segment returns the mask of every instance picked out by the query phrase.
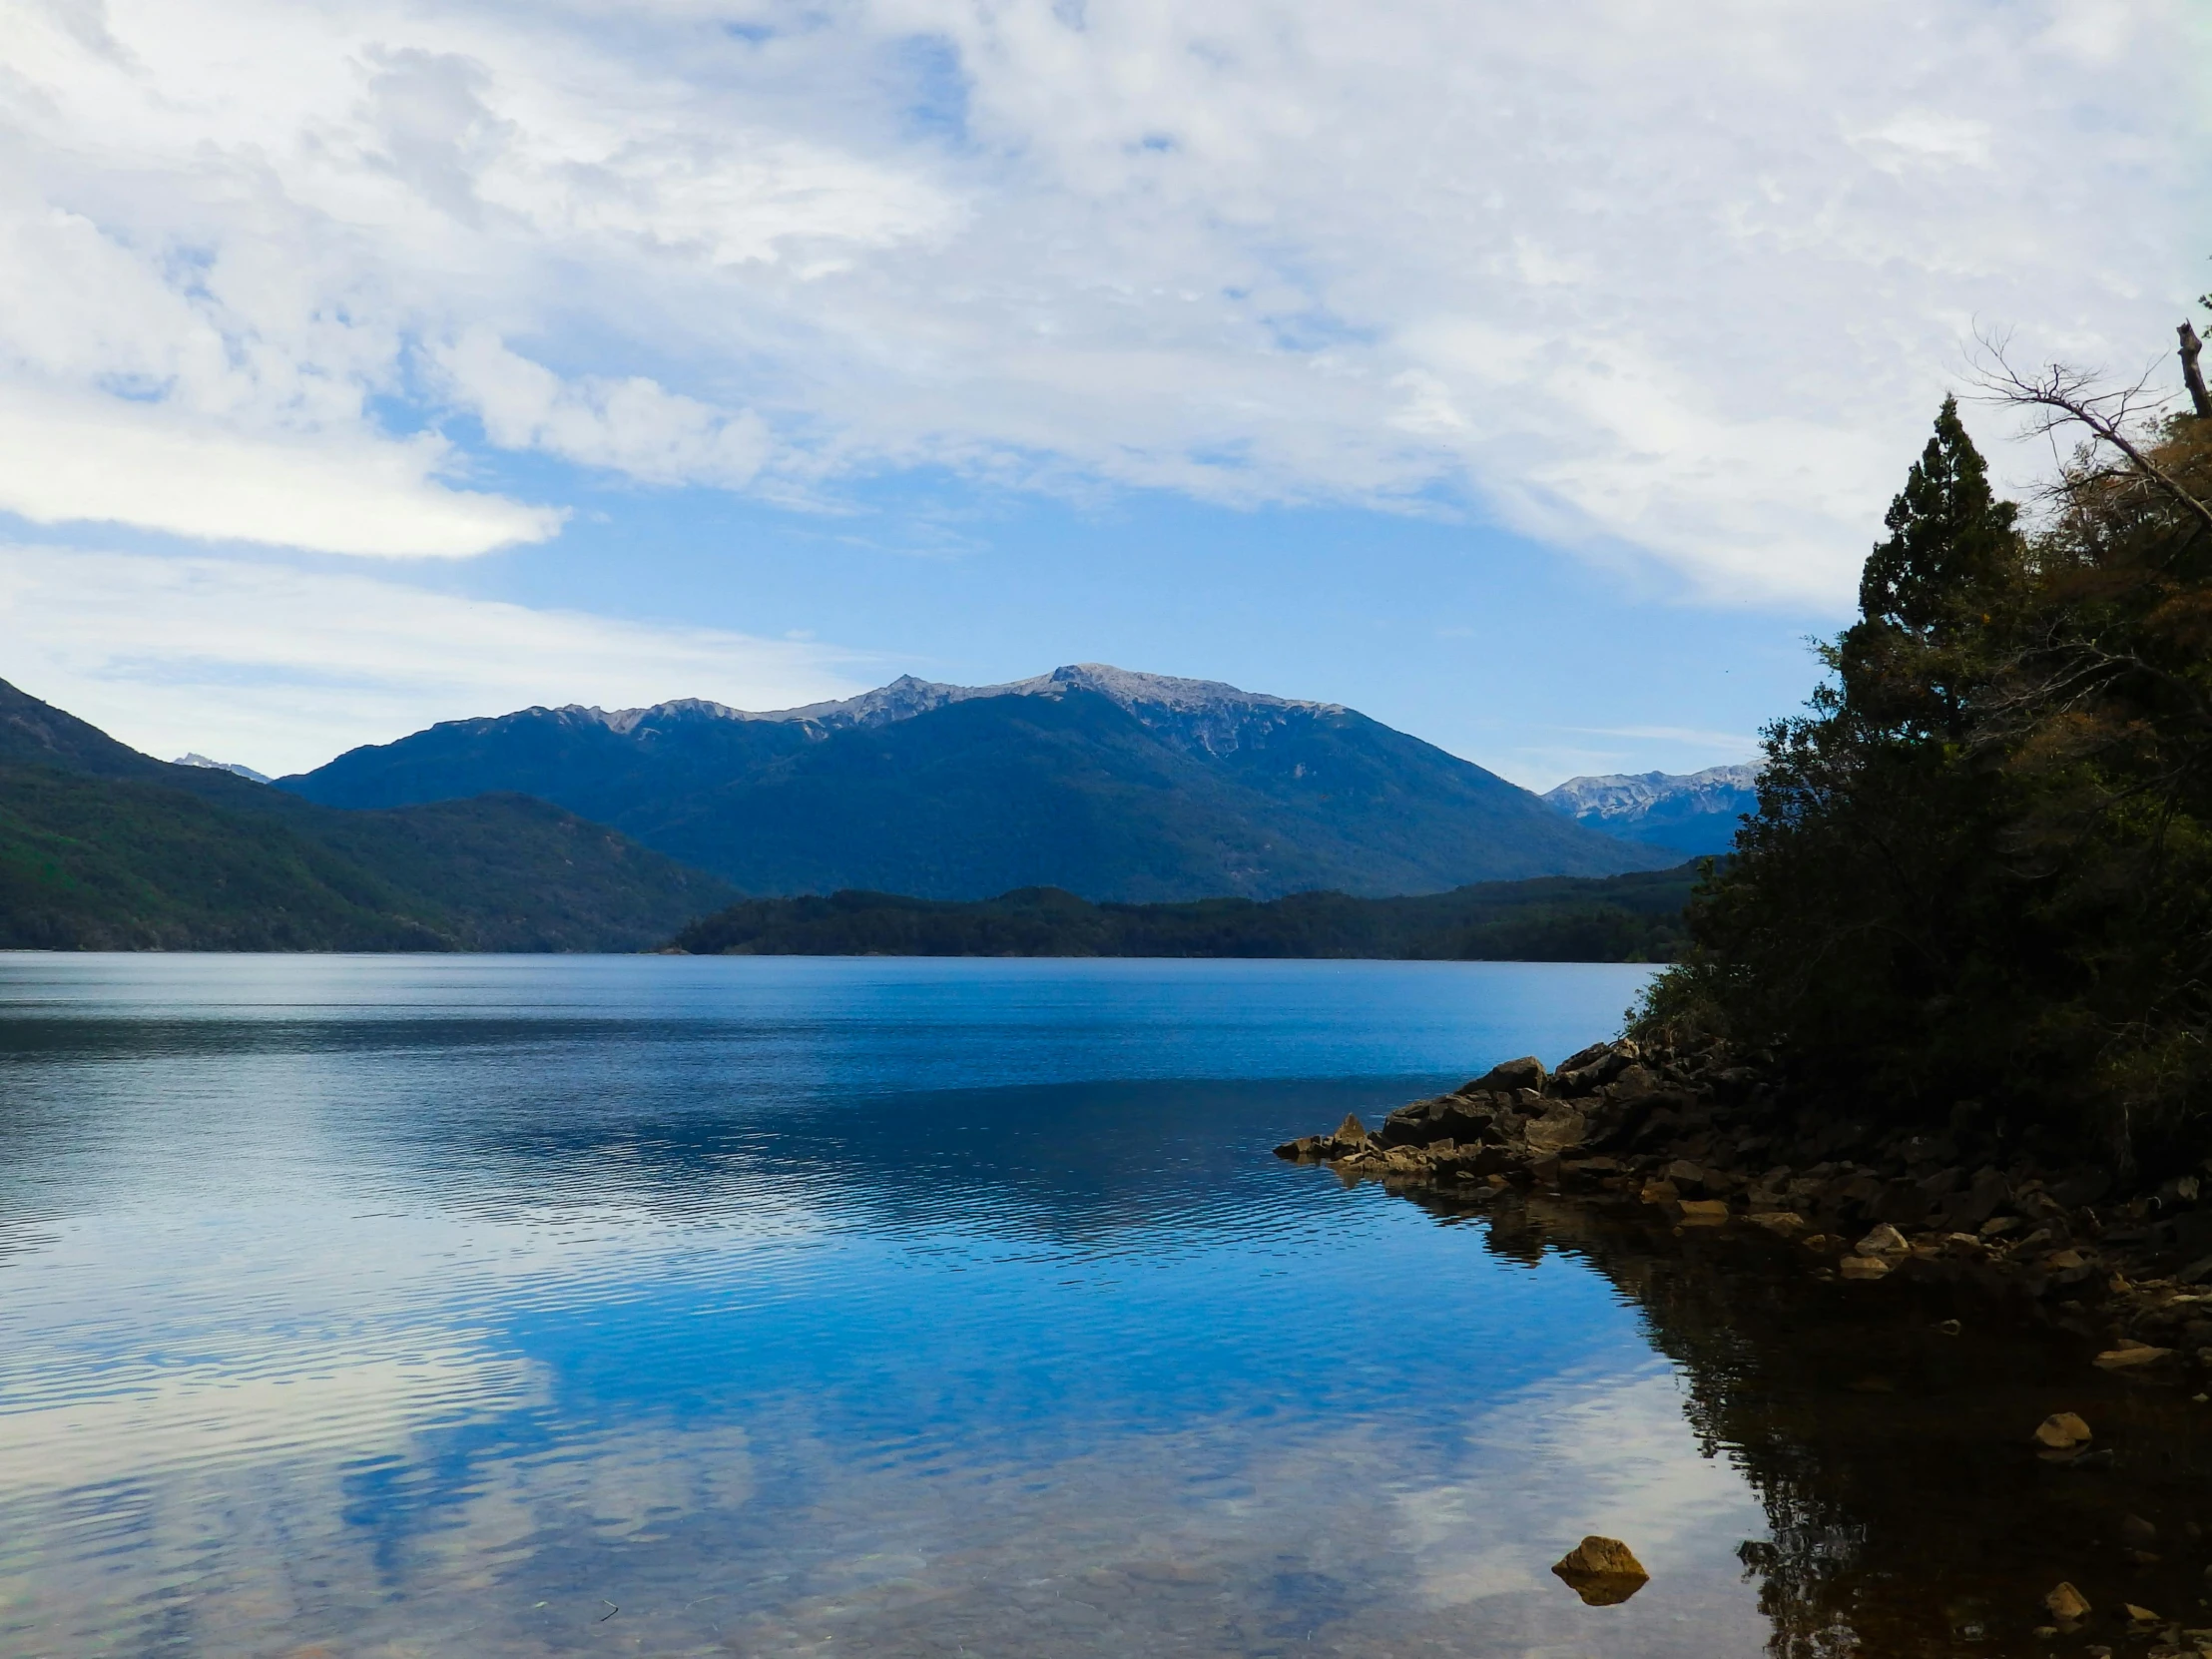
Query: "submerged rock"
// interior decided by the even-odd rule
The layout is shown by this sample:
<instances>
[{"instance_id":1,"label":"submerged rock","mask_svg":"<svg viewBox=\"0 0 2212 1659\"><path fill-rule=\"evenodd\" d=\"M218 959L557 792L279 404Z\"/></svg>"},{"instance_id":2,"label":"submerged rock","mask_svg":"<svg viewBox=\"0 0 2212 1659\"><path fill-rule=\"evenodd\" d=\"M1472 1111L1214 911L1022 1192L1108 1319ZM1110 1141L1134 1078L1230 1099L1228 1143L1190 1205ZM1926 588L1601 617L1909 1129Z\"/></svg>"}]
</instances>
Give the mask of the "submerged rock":
<instances>
[{"instance_id":1,"label":"submerged rock","mask_svg":"<svg viewBox=\"0 0 2212 1659\"><path fill-rule=\"evenodd\" d=\"M1650 1575L1623 1541L1598 1535L1590 1535L1552 1567L1552 1572L1570 1586L1585 1604L1595 1606L1616 1605L1629 1599L1649 1581Z\"/></svg>"},{"instance_id":2,"label":"submerged rock","mask_svg":"<svg viewBox=\"0 0 2212 1659\"><path fill-rule=\"evenodd\" d=\"M2170 1349L2159 1348L2138 1342L2124 1342L2118 1347L2098 1354L2092 1362L2099 1368L2111 1371L2133 1370L2153 1365L2170 1358L2174 1352Z\"/></svg>"},{"instance_id":3,"label":"submerged rock","mask_svg":"<svg viewBox=\"0 0 2212 1659\"><path fill-rule=\"evenodd\" d=\"M2054 1617L2063 1624L2077 1621L2091 1612L2091 1606L2075 1585L2062 1580L2044 1598L2046 1606Z\"/></svg>"},{"instance_id":4,"label":"submerged rock","mask_svg":"<svg viewBox=\"0 0 2212 1659\"><path fill-rule=\"evenodd\" d=\"M2087 1442L2093 1437L2092 1431L2083 1418L2072 1412L2059 1412L2046 1417L2034 1431L2034 1439L2045 1447L2056 1450L2071 1449Z\"/></svg>"}]
</instances>

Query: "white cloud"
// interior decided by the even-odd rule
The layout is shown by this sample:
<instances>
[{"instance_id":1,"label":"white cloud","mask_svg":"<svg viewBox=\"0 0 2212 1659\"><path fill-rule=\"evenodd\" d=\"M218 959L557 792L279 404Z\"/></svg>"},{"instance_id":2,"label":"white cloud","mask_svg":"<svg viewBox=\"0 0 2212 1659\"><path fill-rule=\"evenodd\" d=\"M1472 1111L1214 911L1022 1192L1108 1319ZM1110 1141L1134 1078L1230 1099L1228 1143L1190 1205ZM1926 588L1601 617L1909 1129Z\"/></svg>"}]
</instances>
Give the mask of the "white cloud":
<instances>
[{"instance_id":1,"label":"white cloud","mask_svg":"<svg viewBox=\"0 0 2212 1659\"><path fill-rule=\"evenodd\" d=\"M0 158L21 182L11 211L45 240L0 257L0 351L55 393L148 401L247 440L382 457L393 524L447 487L374 419L382 398L478 416L490 441L655 483L821 490L849 470L929 463L1018 483L1117 481L1240 502L1390 499L1465 490L1511 525L1568 546L1654 555L1711 597L1840 601L1976 317L2020 325L2020 342L2131 365L2162 343L2198 279L2212 134L2194 81L2205 26L2186 0L2032 0L2000 16L1980 1L1571 0L1538 10L1501 0L1219 0L1219 4L761 0L742 31L705 3L401 6L390 0L110 0L104 11L0 0L13 74L0 82ZM334 546L299 493L275 494L262 532L216 531L180 505L142 522ZM105 497L63 477L43 511L90 517Z\"/></svg>"},{"instance_id":2,"label":"white cloud","mask_svg":"<svg viewBox=\"0 0 2212 1659\"><path fill-rule=\"evenodd\" d=\"M846 659L829 648L703 629L660 627L441 594L356 573L237 560L176 558L18 546L0 548L0 637L8 640L6 679L163 760L192 750L275 774L312 768L347 746L391 740L439 720L569 702L628 708L678 697L703 696L741 707L780 709L860 690L838 670Z\"/></svg>"},{"instance_id":3,"label":"white cloud","mask_svg":"<svg viewBox=\"0 0 2212 1659\"><path fill-rule=\"evenodd\" d=\"M52 396L15 386L0 396L0 507L39 523L100 520L203 538L263 542L347 554L393 556L465 556L550 536L561 522L559 512L442 486L431 476L446 457L446 445L429 437L402 442L349 435L309 439L236 431L213 419L189 419L173 409L83 396Z\"/></svg>"},{"instance_id":4,"label":"white cloud","mask_svg":"<svg viewBox=\"0 0 2212 1659\"><path fill-rule=\"evenodd\" d=\"M433 353L450 382L455 402L479 415L490 441L507 449L539 449L586 466L612 469L649 483L703 482L742 488L759 472L771 445L766 423L750 411L727 415L691 398L672 394L648 378L563 380L544 367L512 351L486 330L475 329Z\"/></svg>"}]
</instances>

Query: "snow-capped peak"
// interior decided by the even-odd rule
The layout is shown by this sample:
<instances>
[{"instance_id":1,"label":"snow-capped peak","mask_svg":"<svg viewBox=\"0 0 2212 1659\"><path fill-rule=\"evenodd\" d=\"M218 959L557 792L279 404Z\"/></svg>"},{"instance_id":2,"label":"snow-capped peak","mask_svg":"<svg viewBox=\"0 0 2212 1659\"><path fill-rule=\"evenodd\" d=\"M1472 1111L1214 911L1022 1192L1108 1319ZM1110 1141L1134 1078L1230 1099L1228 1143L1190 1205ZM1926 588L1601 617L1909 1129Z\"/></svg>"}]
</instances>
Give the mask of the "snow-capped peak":
<instances>
[{"instance_id":1,"label":"snow-capped peak","mask_svg":"<svg viewBox=\"0 0 2212 1659\"><path fill-rule=\"evenodd\" d=\"M620 734L673 719L695 718L804 723L829 728L885 726L964 701L1015 696L1057 698L1074 689L1104 696L1148 726L1219 754L1237 748L1243 726L1255 717L1274 722L1290 712L1337 713L1340 706L1246 692L1225 683L1129 671L1108 664L1086 663L1061 666L1043 675L1004 684L974 687L928 682L908 674L856 697L758 713L694 698L614 712L576 708L565 712L601 723Z\"/></svg>"}]
</instances>

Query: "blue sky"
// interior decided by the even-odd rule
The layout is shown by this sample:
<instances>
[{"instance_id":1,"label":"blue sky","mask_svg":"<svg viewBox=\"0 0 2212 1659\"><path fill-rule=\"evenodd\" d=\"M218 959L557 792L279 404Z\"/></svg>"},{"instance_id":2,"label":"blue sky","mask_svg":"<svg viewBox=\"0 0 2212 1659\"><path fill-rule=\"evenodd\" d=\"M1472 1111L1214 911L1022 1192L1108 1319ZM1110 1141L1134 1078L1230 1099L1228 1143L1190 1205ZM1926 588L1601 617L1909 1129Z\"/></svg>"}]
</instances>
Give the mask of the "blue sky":
<instances>
[{"instance_id":1,"label":"blue sky","mask_svg":"<svg viewBox=\"0 0 2212 1659\"><path fill-rule=\"evenodd\" d=\"M2187 0L1703 0L1325 4L1320 0L8 0L0 152L0 675L162 755L194 749L280 772L441 720L551 701L623 706L681 696L782 707L914 674L975 684L1087 659L1348 703L1538 788L1573 774L1734 761L1812 682L1805 640L1845 618L1859 562L1976 328L2010 329L2015 355L2138 371L2207 283L2212 36ZM2050 463L1979 408L1968 417L2018 487Z\"/></svg>"}]
</instances>

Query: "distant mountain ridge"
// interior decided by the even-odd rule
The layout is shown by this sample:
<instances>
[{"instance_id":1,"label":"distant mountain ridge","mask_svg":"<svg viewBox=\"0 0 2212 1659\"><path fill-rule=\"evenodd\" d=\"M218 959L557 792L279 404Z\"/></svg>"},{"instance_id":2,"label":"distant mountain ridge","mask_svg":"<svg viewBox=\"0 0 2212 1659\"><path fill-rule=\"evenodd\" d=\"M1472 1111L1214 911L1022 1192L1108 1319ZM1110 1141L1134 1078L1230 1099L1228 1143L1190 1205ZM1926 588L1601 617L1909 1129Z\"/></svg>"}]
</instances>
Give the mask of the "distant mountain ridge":
<instances>
[{"instance_id":1,"label":"distant mountain ridge","mask_svg":"<svg viewBox=\"0 0 2212 1659\"><path fill-rule=\"evenodd\" d=\"M1741 816L1756 811L1759 768L1750 764L1712 767L1693 774L1599 775L1571 779L1543 795L1542 800L1577 823L1629 839L1690 853L1720 853L1730 848Z\"/></svg>"},{"instance_id":2,"label":"distant mountain ridge","mask_svg":"<svg viewBox=\"0 0 2212 1659\"><path fill-rule=\"evenodd\" d=\"M1553 875L1610 875L1676 861L1564 819L1518 786L1340 705L1245 692L1224 684L1077 663L1003 686L959 687L906 678L853 698L759 714L696 699L612 712L572 706L441 724L390 744L363 748L277 786L327 805L383 809L503 790L539 796L764 896L862 888L934 899L976 899L1027 886L1059 886L1089 899L1140 902L1332 888L1367 896L1439 891L1478 881Z\"/></svg>"}]
</instances>

